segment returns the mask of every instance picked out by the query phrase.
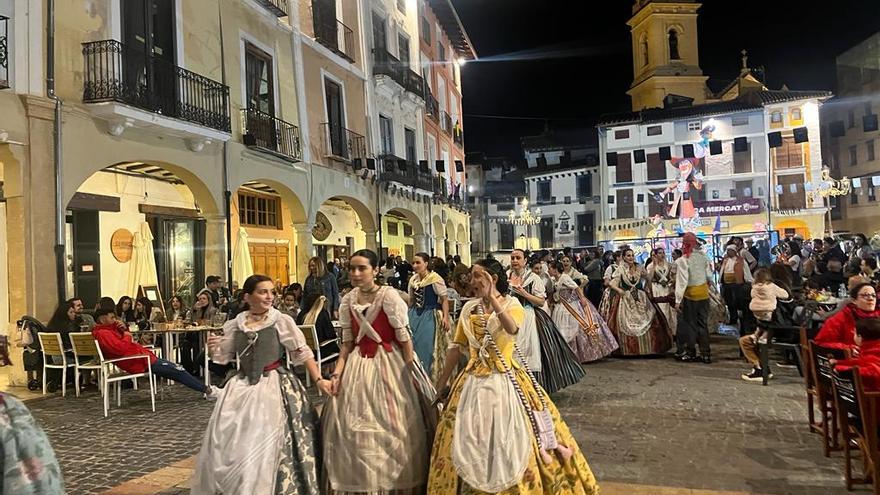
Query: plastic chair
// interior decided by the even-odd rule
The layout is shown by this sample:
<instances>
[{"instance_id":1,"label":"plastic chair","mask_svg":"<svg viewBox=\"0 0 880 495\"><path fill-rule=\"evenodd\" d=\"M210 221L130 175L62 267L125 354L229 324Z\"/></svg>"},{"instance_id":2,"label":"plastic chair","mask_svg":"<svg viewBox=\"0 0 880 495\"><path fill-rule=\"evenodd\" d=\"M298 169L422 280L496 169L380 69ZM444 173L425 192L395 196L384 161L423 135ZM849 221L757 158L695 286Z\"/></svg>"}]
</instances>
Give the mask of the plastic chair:
<instances>
[{"instance_id":1,"label":"plastic chair","mask_svg":"<svg viewBox=\"0 0 880 495\"><path fill-rule=\"evenodd\" d=\"M100 364L102 368L101 373L101 387L104 392L103 397L104 413L104 417L108 417L110 393L109 386L112 383L116 383L117 407L121 407L121 387L120 382L127 380L134 379L136 388L136 379L140 377L147 377L150 385L151 410L155 413L155 404L156 386L152 372L151 361L151 356L148 354L129 356L113 359L105 359L99 345L97 347ZM146 371L141 373L128 373L116 367L116 363L129 360L129 361L138 359L145 359L147 366Z\"/></svg>"},{"instance_id":2,"label":"plastic chair","mask_svg":"<svg viewBox=\"0 0 880 495\"><path fill-rule=\"evenodd\" d=\"M43 371L42 375L43 396L47 391L47 368L62 369L62 397L66 396L66 391L67 369L76 365L72 362L68 362L68 358L64 351L63 343L60 333L53 333L39 332L38 337L43 354ZM62 364L49 364L53 361L49 358L56 356L61 358Z\"/></svg>"},{"instance_id":3,"label":"plastic chair","mask_svg":"<svg viewBox=\"0 0 880 495\"><path fill-rule=\"evenodd\" d=\"M100 392L104 394L101 377L102 369L98 347L93 335L89 332L75 332L69 334L75 358L75 382L76 396L80 396L80 374L81 370L96 370L98 375L98 381ZM81 358L90 358L89 360L81 363Z\"/></svg>"}]
</instances>

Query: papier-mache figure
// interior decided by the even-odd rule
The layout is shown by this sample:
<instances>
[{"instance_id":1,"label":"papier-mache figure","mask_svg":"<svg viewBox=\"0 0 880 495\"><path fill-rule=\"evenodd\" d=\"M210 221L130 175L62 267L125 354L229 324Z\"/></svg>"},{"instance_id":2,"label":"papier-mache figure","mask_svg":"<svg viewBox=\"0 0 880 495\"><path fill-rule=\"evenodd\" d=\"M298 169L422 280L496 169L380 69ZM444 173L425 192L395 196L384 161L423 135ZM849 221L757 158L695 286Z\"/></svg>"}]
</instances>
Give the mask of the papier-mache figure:
<instances>
[{"instance_id":1,"label":"papier-mache figure","mask_svg":"<svg viewBox=\"0 0 880 495\"><path fill-rule=\"evenodd\" d=\"M700 131L701 140L694 144L694 158L671 158L670 163L679 170L674 180L662 191L654 195L655 200L663 204L667 194L674 193L672 204L667 213L669 217L678 217L683 226L692 224L699 216L693 204L691 196L691 187L701 191L703 184L703 173L698 167L700 160L708 154L712 133L715 129L714 125L708 125Z\"/></svg>"}]
</instances>

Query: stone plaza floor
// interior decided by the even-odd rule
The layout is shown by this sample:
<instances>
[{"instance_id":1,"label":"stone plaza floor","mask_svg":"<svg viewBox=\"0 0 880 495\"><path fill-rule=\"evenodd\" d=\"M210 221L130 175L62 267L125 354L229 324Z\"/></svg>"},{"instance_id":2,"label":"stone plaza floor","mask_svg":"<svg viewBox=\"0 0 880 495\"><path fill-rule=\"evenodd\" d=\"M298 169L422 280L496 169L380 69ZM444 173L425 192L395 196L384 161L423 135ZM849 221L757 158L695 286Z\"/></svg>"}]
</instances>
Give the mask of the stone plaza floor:
<instances>
[{"instance_id":1,"label":"stone plaza floor","mask_svg":"<svg viewBox=\"0 0 880 495\"><path fill-rule=\"evenodd\" d=\"M823 458L819 436L808 432L803 382L794 369L773 368L776 376L768 387L740 380L740 373L748 367L738 358L734 340L713 337L714 361L711 365L675 363L672 359L610 359L586 366L587 379L553 397L584 451L605 495L844 494L841 453ZM77 399L73 394L30 400L26 403L50 437L64 472L67 492L71 494L185 494L203 432L213 406L188 389L173 385L157 403L155 414L150 411L149 396L143 391L124 390L122 408L113 407L109 418L103 418L101 398L93 388ZM870 493L863 486L852 493Z\"/></svg>"}]
</instances>

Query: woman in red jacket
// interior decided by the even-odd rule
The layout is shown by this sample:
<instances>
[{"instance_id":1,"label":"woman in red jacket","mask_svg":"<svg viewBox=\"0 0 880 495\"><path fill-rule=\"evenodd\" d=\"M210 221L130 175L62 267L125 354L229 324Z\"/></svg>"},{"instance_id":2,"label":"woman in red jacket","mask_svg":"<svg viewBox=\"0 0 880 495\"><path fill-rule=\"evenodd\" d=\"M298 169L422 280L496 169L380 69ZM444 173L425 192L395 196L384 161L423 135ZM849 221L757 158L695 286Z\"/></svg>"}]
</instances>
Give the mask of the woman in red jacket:
<instances>
[{"instance_id":1,"label":"woman in red jacket","mask_svg":"<svg viewBox=\"0 0 880 495\"><path fill-rule=\"evenodd\" d=\"M855 322L860 319L869 318L880 318L880 312L876 308L876 291L870 283L859 283L850 290L851 302L840 311L824 322L820 331L814 339L816 343L824 347L843 349L856 349L855 340Z\"/></svg>"}]
</instances>

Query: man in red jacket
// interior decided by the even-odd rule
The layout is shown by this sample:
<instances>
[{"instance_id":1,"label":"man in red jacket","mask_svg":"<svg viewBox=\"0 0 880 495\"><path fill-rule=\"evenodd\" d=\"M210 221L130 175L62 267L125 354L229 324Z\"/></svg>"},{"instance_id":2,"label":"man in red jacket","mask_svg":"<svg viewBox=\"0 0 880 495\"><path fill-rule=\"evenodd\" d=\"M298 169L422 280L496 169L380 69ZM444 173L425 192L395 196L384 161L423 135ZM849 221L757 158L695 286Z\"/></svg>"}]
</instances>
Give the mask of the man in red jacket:
<instances>
[{"instance_id":1,"label":"man in red jacket","mask_svg":"<svg viewBox=\"0 0 880 495\"><path fill-rule=\"evenodd\" d=\"M151 351L134 342L131 335L122 324L117 321L115 313L109 309L99 309L95 314L97 325L92 329L92 333L98 344L105 358L110 359L141 355L149 355L152 373L157 376L175 381L206 395L210 399L216 398L218 390L215 386L208 387L192 375L185 371L182 366L156 357ZM133 359L113 363L118 367L129 373L135 374L145 372L148 366L145 359Z\"/></svg>"},{"instance_id":2,"label":"man in red jacket","mask_svg":"<svg viewBox=\"0 0 880 495\"><path fill-rule=\"evenodd\" d=\"M880 391L880 318L858 319L855 324L855 342L859 349L858 357L850 359L830 361L836 371L846 371L857 366L866 392L873 392Z\"/></svg>"}]
</instances>

